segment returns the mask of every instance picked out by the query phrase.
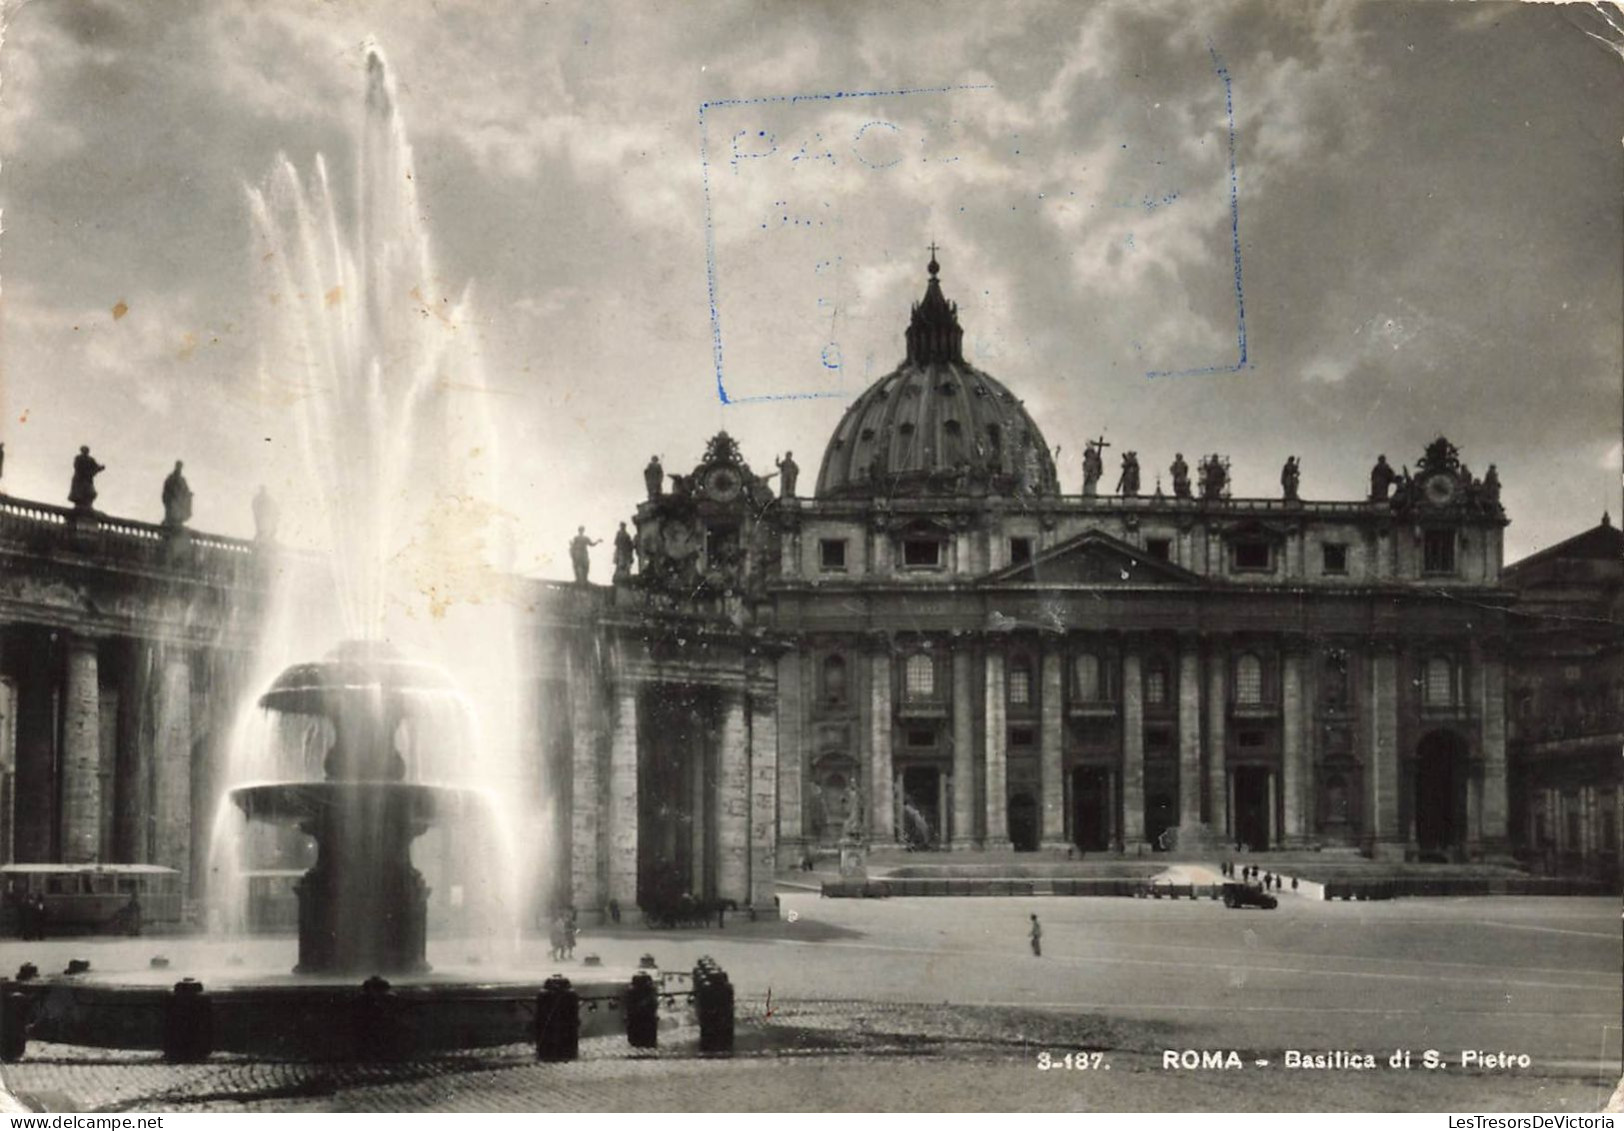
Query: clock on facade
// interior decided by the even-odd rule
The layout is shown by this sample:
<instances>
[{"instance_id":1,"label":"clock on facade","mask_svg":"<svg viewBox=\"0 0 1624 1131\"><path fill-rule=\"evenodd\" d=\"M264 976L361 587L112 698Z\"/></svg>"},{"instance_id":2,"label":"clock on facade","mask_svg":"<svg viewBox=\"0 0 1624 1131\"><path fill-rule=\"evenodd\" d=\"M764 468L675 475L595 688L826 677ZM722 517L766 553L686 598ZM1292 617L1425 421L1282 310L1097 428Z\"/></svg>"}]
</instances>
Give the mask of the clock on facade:
<instances>
[{"instance_id":1,"label":"clock on facade","mask_svg":"<svg viewBox=\"0 0 1624 1131\"><path fill-rule=\"evenodd\" d=\"M704 484L707 494L717 501L728 502L738 496L741 486L741 479L733 470L723 467L711 469L704 477Z\"/></svg>"},{"instance_id":2,"label":"clock on facade","mask_svg":"<svg viewBox=\"0 0 1624 1131\"><path fill-rule=\"evenodd\" d=\"M1453 501L1458 491L1456 478L1446 473L1438 473L1429 477L1424 484L1424 490L1427 501L1436 506L1444 506Z\"/></svg>"}]
</instances>

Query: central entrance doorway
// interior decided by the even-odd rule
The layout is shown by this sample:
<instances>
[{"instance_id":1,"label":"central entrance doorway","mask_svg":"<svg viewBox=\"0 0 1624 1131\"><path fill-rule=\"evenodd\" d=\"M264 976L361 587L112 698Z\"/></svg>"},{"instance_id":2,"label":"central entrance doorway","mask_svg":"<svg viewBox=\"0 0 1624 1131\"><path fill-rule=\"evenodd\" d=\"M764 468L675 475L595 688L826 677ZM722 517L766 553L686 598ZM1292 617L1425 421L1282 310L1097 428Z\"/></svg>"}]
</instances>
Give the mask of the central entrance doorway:
<instances>
[{"instance_id":1,"label":"central entrance doorway","mask_svg":"<svg viewBox=\"0 0 1624 1131\"><path fill-rule=\"evenodd\" d=\"M1466 786L1468 774L1468 755L1465 740L1453 732L1440 730L1428 733L1418 743L1414 766L1414 811L1417 846L1422 859L1445 862L1464 844L1466 825Z\"/></svg>"},{"instance_id":2,"label":"central entrance doorway","mask_svg":"<svg viewBox=\"0 0 1624 1131\"><path fill-rule=\"evenodd\" d=\"M1110 848L1112 806L1110 772L1107 768L1077 767L1072 772L1072 828L1073 842L1083 851L1104 851Z\"/></svg>"},{"instance_id":3,"label":"central entrance doorway","mask_svg":"<svg viewBox=\"0 0 1624 1131\"><path fill-rule=\"evenodd\" d=\"M713 689L658 685L645 690L639 699L638 816L637 834L638 902L643 907L673 906L685 893L702 902L716 898L716 760L720 727L720 698Z\"/></svg>"},{"instance_id":4,"label":"central entrance doorway","mask_svg":"<svg viewBox=\"0 0 1624 1131\"><path fill-rule=\"evenodd\" d=\"M1266 851L1270 846L1270 820L1269 785L1270 771L1266 766L1235 766L1232 772L1233 792L1233 824L1235 841L1253 851Z\"/></svg>"},{"instance_id":5,"label":"central entrance doorway","mask_svg":"<svg viewBox=\"0 0 1624 1131\"><path fill-rule=\"evenodd\" d=\"M904 843L911 849L919 850L940 847L944 839L942 803L943 773L934 766L906 766L902 771L902 791L903 803L899 830Z\"/></svg>"}]
</instances>

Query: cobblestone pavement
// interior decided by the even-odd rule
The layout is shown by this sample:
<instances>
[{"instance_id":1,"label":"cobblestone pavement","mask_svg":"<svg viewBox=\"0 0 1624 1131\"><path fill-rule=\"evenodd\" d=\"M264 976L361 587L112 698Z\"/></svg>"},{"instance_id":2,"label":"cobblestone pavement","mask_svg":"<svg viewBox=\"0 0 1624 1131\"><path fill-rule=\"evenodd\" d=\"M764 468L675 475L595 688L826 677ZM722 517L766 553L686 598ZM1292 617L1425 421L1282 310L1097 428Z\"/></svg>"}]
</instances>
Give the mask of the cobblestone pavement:
<instances>
[{"instance_id":1,"label":"cobblestone pavement","mask_svg":"<svg viewBox=\"0 0 1624 1131\"><path fill-rule=\"evenodd\" d=\"M1324 904L1289 898L1278 912L1229 912L1211 902L1000 898L842 901L785 893L782 922L732 923L724 930L654 932L632 927L584 933L580 950L618 966L652 950L668 969L683 969L703 952L716 956L739 988L739 1049L732 1059L699 1058L692 1024L663 1031L657 1055L633 1055L619 1038L587 1039L577 1064L541 1065L521 1046L396 1065L320 1065L216 1059L198 1066L165 1066L152 1055L31 1045L23 1063L4 1067L6 1083L44 1107L131 1110L937 1110L957 1108L1003 1110L1596 1110L1616 1084L1619 1052L1618 922L1615 901L1556 899L1411 900L1382 904ZM49 971L83 955L101 969L144 968L151 953L165 953L176 976L222 961L218 949L185 939L88 940L0 944L0 970L30 958ZM1287 1070L1283 1050L1363 1050L1385 1057L1397 1047L1441 1049L1452 1062L1448 1070ZM1461 1049L1526 1051L1531 1068L1480 1073L1454 1063ZM1234 1050L1243 1068L1164 1069L1163 1051ZM247 968L286 969L291 939L238 945ZM1100 1065L1040 1071L1038 1056L1098 1049ZM1023 925L1033 911L1045 922L1045 958L1026 955ZM514 960L528 976L550 970L543 940Z\"/></svg>"},{"instance_id":2,"label":"cobblestone pavement","mask_svg":"<svg viewBox=\"0 0 1624 1131\"><path fill-rule=\"evenodd\" d=\"M1445 1110L1594 1110L1606 1101L1608 1088L1570 1074L1432 1076L1379 1069L1372 1072L1270 1072L1252 1065L1228 1070L1168 1070L1160 1062L1167 1029L1050 1012L842 1002L800 1003L765 1016L765 999L742 1003L738 1048L732 1058L701 1057L691 1023L666 1031L656 1053L633 1053L618 1037L583 1040L581 1061L562 1065L537 1064L529 1046L514 1046L402 1064L315 1064L218 1059L203 1065L166 1066L154 1056L35 1045L26 1061L6 1068L6 1080L30 1106L47 1110L164 1111L904 1110L1302 1110L1356 1108ZM1040 1053L1049 1052L1051 1061L1093 1048L1100 1057L1087 1068L1040 1068Z\"/></svg>"}]
</instances>

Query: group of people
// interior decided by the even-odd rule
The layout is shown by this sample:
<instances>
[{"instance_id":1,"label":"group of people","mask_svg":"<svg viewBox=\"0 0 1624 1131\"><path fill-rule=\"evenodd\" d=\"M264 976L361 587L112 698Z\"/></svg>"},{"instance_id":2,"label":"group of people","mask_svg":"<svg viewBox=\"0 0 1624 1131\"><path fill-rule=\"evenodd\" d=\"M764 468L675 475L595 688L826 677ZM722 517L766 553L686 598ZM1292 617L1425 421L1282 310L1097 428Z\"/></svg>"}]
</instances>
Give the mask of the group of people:
<instances>
[{"instance_id":1,"label":"group of people","mask_svg":"<svg viewBox=\"0 0 1624 1131\"><path fill-rule=\"evenodd\" d=\"M1270 873L1263 873L1255 866L1243 866L1237 875L1236 865L1232 862L1226 861L1220 864L1221 874L1231 878L1239 878L1245 882L1251 883L1255 882L1260 883L1264 890L1283 890L1285 877ZM1290 886L1293 891L1297 891L1300 883L1294 875L1290 880Z\"/></svg>"},{"instance_id":2,"label":"group of people","mask_svg":"<svg viewBox=\"0 0 1624 1131\"><path fill-rule=\"evenodd\" d=\"M578 927L576 910L572 907L554 914L550 924L550 957L556 961L571 960L577 941Z\"/></svg>"}]
</instances>

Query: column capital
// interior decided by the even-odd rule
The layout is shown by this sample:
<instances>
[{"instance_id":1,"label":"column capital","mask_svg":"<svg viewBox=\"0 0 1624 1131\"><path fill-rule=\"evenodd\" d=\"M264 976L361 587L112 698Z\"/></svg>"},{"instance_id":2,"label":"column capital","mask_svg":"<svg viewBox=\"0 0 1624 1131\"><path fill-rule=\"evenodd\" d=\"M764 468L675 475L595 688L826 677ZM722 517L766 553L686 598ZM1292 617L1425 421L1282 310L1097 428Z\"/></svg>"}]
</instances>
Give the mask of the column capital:
<instances>
[{"instance_id":1,"label":"column capital","mask_svg":"<svg viewBox=\"0 0 1624 1131\"><path fill-rule=\"evenodd\" d=\"M85 631L81 629L76 629L70 632L61 632L60 637L65 647L69 652L80 653L96 650L104 638L104 635Z\"/></svg>"}]
</instances>

